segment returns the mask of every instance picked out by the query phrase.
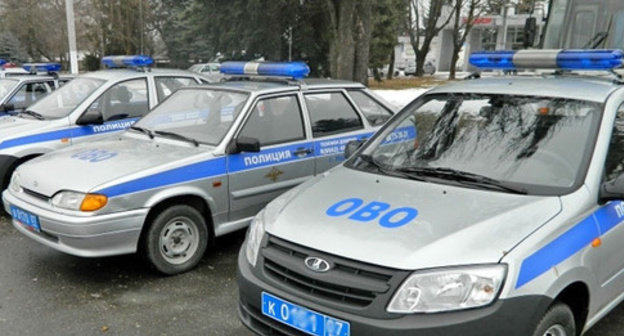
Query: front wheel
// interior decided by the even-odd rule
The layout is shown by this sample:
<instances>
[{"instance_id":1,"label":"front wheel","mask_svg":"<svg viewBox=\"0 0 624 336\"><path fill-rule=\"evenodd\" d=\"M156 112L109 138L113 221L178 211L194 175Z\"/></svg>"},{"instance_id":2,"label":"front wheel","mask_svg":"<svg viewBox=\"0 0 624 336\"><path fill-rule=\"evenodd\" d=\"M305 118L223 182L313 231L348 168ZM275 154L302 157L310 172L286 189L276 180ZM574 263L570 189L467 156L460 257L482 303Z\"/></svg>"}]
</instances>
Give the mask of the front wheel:
<instances>
[{"instance_id":1,"label":"front wheel","mask_svg":"<svg viewBox=\"0 0 624 336\"><path fill-rule=\"evenodd\" d=\"M538 325L532 336L576 336L576 329L574 316L570 308L565 304L561 303L557 303L548 310Z\"/></svg>"},{"instance_id":2,"label":"front wheel","mask_svg":"<svg viewBox=\"0 0 624 336\"><path fill-rule=\"evenodd\" d=\"M165 209L155 216L149 225L145 234L144 253L151 265L161 272L167 274L175 274L185 272L196 266L201 259L208 245L208 232L206 223L201 213L193 207L186 205L176 205Z\"/></svg>"}]
</instances>

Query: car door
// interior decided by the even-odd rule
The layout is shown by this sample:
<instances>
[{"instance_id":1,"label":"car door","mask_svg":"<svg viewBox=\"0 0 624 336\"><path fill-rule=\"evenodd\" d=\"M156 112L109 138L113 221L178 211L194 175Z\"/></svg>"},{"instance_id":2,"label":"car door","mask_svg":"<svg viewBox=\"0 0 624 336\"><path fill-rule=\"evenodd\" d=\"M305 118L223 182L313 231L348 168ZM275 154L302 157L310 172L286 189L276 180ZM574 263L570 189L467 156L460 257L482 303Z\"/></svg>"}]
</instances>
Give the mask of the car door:
<instances>
[{"instance_id":1,"label":"car door","mask_svg":"<svg viewBox=\"0 0 624 336\"><path fill-rule=\"evenodd\" d=\"M307 139L306 129L300 101L297 94L263 97L256 100L237 136L258 139L260 146L260 152L255 153L245 152L228 155L229 190L230 194L230 220L242 219L254 215L271 200L290 188L295 186L314 175L314 166L313 143ZM223 115L229 111L222 111Z\"/></svg>"},{"instance_id":2,"label":"car door","mask_svg":"<svg viewBox=\"0 0 624 336\"><path fill-rule=\"evenodd\" d=\"M121 131L129 127L141 117L148 113L150 108L147 81L145 77L120 82L113 85L97 98L87 109L77 121L78 124L82 124L84 120L100 120L97 122L90 122L72 129L72 144L98 139L107 135L112 132Z\"/></svg>"},{"instance_id":3,"label":"car door","mask_svg":"<svg viewBox=\"0 0 624 336\"><path fill-rule=\"evenodd\" d=\"M344 160L344 148L347 143L354 140L362 140L370 137L373 133L373 129L365 126L363 119L348 99L345 92L341 90L312 92L304 94L304 98L311 125L312 132L312 136L314 140L315 154L315 174L321 173L338 164Z\"/></svg>"},{"instance_id":4,"label":"car door","mask_svg":"<svg viewBox=\"0 0 624 336\"><path fill-rule=\"evenodd\" d=\"M587 263L592 269L600 285L600 291L596 301L606 304L614 299L614 293L624 293L624 251L621 247L624 237L624 225L619 224L624 220L624 203L620 200L609 202L603 205L597 205L598 209L593 213L601 234L600 241L600 248L591 249L591 254L587 256ZM615 120L604 170L604 181L612 181L620 175L624 174L624 103L618 109Z\"/></svg>"}]
</instances>

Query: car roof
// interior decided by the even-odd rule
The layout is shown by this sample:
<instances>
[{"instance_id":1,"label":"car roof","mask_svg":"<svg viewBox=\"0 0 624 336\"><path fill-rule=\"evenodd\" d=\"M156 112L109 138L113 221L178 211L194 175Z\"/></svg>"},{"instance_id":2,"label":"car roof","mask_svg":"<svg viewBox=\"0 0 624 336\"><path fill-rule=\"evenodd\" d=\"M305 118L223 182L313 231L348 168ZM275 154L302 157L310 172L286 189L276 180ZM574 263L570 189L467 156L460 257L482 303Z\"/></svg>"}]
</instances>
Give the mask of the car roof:
<instances>
[{"instance_id":1,"label":"car roof","mask_svg":"<svg viewBox=\"0 0 624 336\"><path fill-rule=\"evenodd\" d=\"M186 70L176 69L170 69L158 68L150 69L146 72L134 69L128 68L120 68L118 69L108 69L95 71L82 74L78 77L87 77L100 79L105 80L117 80L121 78L131 78L138 77L145 74L162 75L180 75L197 77L198 73Z\"/></svg>"},{"instance_id":2,"label":"car roof","mask_svg":"<svg viewBox=\"0 0 624 336\"><path fill-rule=\"evenodd\" d=\"M1 78L0 79L1 80L27 81L41 81L39 80L51 81L57 79L53 76L49 75L45 74L47 75L28 75L16 76L12 76ZM72 79L76 77L77 76L69 74L58 75L58 79Z\"/></svg>"},{"instance_id":3,"label":"car roof","mask_svg":"<svg viewBox=\"0 0 624 336\"><path fill-rule=\"evenodd\" d=\"M280 80L273 78L252 78L243 77L245 80L230 80L213 84L198 86L190 86L185 88L201 87L200 88L206 87L229 88L250 92L271 91L271 92L294 91L304 88L308 90L325 89L340 89L344 88L351 89L362 89L366 87L360 83L348 81L316 78L312 78L295 81L289 81L285 79Z\"/></svg>"},{"instance_id":4,"label":"car roof","mask_svg":"<svg viewBox=\"0 0 624 336\"><path fill-rule=\"evenodd\" d=\"M576 99L599 102L604 102L611 93L622 86L609 77L576 75L570 74L571 75L551 76L510 76L486 78L458 81L436 87L429 91L429 93L475 93L506 94L534 96L554 97L572 99Z\"/></svg>"}]
</instances>

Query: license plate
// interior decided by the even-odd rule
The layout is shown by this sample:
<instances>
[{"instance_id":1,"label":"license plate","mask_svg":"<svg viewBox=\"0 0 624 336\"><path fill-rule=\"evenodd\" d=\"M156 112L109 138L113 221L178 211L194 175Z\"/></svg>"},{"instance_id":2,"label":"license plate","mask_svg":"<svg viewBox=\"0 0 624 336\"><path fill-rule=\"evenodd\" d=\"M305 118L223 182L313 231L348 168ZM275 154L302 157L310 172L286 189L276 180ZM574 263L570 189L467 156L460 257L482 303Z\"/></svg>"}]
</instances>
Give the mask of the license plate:
<instances>
[{"instance_id":1,"label":"license plate","mask_svg":"<svg viewBox=\"0 0 624 336\"><path fill-rule=\"evenodd\" d=\"M39 222L38 216L35 215L16 206L10 205L10 209L13 219L24 226L31 231L40 232L41 230Z\"/></svg>"},{"instance_id":2,"label":"license plate","mask_svg":"<svg viewBox=\"0 0 624 336\"><path fill-rule=\"evenodd\" d=\"M297 305L276 297L263 291L262 296L262 313L267 316L284 324L288 325L311 335L318 336L350 336L350 325L348 322L327 316Z\"/></svg>"}]
</instances>

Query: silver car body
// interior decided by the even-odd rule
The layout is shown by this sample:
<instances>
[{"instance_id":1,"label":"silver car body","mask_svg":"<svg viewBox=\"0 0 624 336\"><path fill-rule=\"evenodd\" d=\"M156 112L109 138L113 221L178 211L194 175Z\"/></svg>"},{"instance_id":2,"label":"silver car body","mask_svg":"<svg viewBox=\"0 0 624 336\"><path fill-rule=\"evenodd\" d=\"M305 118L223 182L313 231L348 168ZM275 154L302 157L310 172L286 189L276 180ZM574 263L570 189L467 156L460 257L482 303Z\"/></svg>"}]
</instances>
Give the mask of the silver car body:
<instances>
[{"instance_id":1,"label":"silver car body","mask_svg":"<svg viewBox=\"0 0 624 336\"><path fill-rule=\"evenodd\" d=\"M145 80L147 85L147 111L158 104L159 100L172 92L157 92L156 79L180 78L187 79L193 84L197 84L209 81L198 74L182 70L175 70L153 69L149 71L140 71L132 69L112 69L86 73L75 78L79 80L85 79L102 82L101 84L86 97L79 102L63 117L45 120L38 120L34 117L24 116L8 116L0 117L0 189L5 189L11 174L16 165L33 157L83 142L90 142L104 137L112 133L121 131L133 124L139 118L135 116L108 121L96 124L78 125L76 123L98 99L115 87L129 81L140 79ZM42 100L30 107L35 108L41 105ZM64 93L56 90L55 94L60 96ZM50 100L57 96L48 96Z\"/></svg>"},{"instance_id":2,"label":"silver car body","mask_svg":"<svg viewBox=\"0 0 624 336\"><path fill-rule=\"evenodd\" d=\"M443 334L459 332L463 335L526 334L521 329L510 332L504 322L486 317L499 307L498 302L521 298L546 298L546 304L524 312L516 311L517 317L531 315L539 321L549 303L567 293L574 293L580 306L587 298L587 306L580 309L581 330L587 330L624 299L624 202L617 200L601 203L598 198L604 181L604 168L616 117L624 108L624 87L608 78L574 76L493 78L463 81L434 88L418 100L437 94L462 93L538 96L577 99L604 104L594 148L590 152L589 164L578 188L560 195L523 195L411 180L356 170L340 166L301 186L287 198L279 201L280 206L272 209L276 220L266 223L265 240L273 239L305 256L329 256L327 260L347 260L354 264L387 268L399 273L467 265L492 264L507 264L507 274L496 303L491 307L440 316L421 314L388 317L385 311L388 301L383 301L383 314L372 308L348 309L340 304L329 304L326 296L321 297L277 279L273 266L262 264L267 257L274 256L273 241L261 243L257 266L250 265L245 258L245 245L239 258L242 322L263 335L262 323L277 329L286 327L267 317L261 305L260 293L267 292L304 307L351 323L352 334L368 330L372 333L386 330L388 335L409 334L421 329L423 335ZM406 207L417 209L419 215L408 224L395 229L380 225L381 214L373 219L359 220L347 215L329 216L330 209L345 200L388 203L393 208ZM333 283L338 275L309 272L301 262L301 268L289 268L294 273L282 273L284 278L298 279L308 287L305 277ZM471 321L484 316L484 329L475 328L482 321ZM389 289L396 290L397 282L390 282ZM284 268L291 267L282 259Z\"/></svg>"},{"instance_id":3,"label":"silver car body","mask_svg":"<svg viewBox=\"0 0 624 336\"><path fill-rule=\"evenodd\" d=\"M60 76L48 76L25 75L21 76L12 76L0 79L1 85L6 90L0 90L0 118L8 112L12 112L22 110L26 107L34 103L39 99L58 88L63 84L72 79L73 76L62 75ZM8 103L12 106L7 106Z\"/></svg>"},{"instance_id":4,"label":"silver car body","mask_svg":"<svg viewBox=\"0 0 624 336\"><path fill-rule=\"evenodd\" d=\"M208 207L211 235L216 237L246 227L251 219L266 203L286 190L339 163L346 142L371 136L378 125L372 126L349 94L351 90L363 93L379 104L390 117L394 111L358 83L326 80L306 80L296 85L270 82L239 81L179 89L177 95L190 90L220 90L248 95L241 110L219 143L215 146L203 145L195 146L191 143L171 138L157 137L150 139L144 134L134 131L129 131L102 141L85 143L39 157L19 167L14 175L18 176L25 191L15 192L7 189L3 196L6 211L11 211L13 205L39 217L41 232L32 232L15 219L13 223L17 229L37 241L70 254L89 257L114 255L135 252L148 214L160 205L183 200L187 203L198 201ZM250 116L251 110L260 100L284 97L295 97L299 105L305 127L305 138L276 145L263 146L260 152L228 154L227 147L238 135L243 124ZM313 138L307 109L304 99L305 94L336 94L344 96L362 122L362 127L319 138ZM103 209L93 212L72 211L54 207L49 200L63 189L108 195L108 204ZM110 157L101 159L88 154L95 153L115 153Z\"/></svg>"}]
</instances>

